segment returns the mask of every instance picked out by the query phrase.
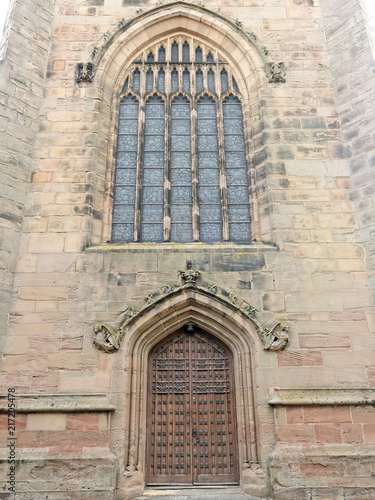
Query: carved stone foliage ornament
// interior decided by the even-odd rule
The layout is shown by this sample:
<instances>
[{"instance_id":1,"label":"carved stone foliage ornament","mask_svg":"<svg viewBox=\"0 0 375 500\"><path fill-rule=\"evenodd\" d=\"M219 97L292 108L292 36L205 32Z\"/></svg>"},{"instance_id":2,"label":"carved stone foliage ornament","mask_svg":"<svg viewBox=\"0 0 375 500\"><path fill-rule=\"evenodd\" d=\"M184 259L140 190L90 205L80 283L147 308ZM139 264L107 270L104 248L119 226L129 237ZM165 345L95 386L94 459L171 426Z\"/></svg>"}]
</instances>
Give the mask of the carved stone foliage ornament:
<instances>
[{"instance_id":1,"label":"carved stone foliage ornament","mask_svg":"<svg viewBox=\"0 0 375 500\"><path fill-rule=\"evenodd\" d=\"M92 82L94 74L94 68L93 64L89 62L87 63L82 63L82 62L77 64L76 73L76 79L77 83L88 82Z\"/></svg>"},{"instance_id":2,"label":"carved stone foliage ornament","mask_svg":"<svg viewBox=\"0 0 375 500\"><path fill-rule=\"evenodd\" d=\"M250 304L236 296L232 293L212 283L204 281L201 277L201 271L193 270L191 263L188 263L186 270L179 271L181 279L181 284L171 283L162 286L159 290L149 293L145 297L145 304L139 308L130 307L118 318L115 327L104 323L97 323L94 327L94 344L96 348L108 353L116 352L119 348L126 331L133 323L156 305L168 299L169 297L181 294L188 289L192 289L204 295L213 297L231 309L238 312L249 321L256 329L265 350L276 351L284 349L289 344L288 325L284 323L277 323L271 327L265 326L257 316L258 311ZM200 283L196 282L199 277Z\"/></svg>"},{"instance_id":3,"label":"carved stone foliage ornament","mask_svg":"<svg viewBox=\"0 0 375 500\"><path fill-rule=\"evenodd\" d=\"M271 83L283 83L286 81L285 76L286 76L285 67L284 63L276 63L272 62L267 64L266 69L268 80Z\"/></svg>"}]
</instances>

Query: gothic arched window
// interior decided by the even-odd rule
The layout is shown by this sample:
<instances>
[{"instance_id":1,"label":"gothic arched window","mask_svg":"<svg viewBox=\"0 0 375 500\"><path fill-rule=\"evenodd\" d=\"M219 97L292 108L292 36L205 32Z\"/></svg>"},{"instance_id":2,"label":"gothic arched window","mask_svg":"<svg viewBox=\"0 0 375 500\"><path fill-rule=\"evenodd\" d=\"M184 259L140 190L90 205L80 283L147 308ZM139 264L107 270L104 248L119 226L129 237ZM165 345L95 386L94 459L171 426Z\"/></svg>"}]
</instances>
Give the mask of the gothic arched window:
<instances>
[{"instance_id":1,"label":"gothic arched window","mask_svg":"<svg viewBox=\"0 0 375 500\"><path fill-rule=\"evenodd\" d=\"M114 242L184 242L199 241L210 243L225 241L248 244L251 240L248 172L243 123L242 99L228 63L222 61L215 51L182 39L169 39L144 53L144 58L133 63L125 80L120 103L114 195L112 238ZM196 58L190 62L190 53ZM158 53L158 63L153 55ZM203 63L202 53L207 54Z\"/></svg>"}]
</instances>

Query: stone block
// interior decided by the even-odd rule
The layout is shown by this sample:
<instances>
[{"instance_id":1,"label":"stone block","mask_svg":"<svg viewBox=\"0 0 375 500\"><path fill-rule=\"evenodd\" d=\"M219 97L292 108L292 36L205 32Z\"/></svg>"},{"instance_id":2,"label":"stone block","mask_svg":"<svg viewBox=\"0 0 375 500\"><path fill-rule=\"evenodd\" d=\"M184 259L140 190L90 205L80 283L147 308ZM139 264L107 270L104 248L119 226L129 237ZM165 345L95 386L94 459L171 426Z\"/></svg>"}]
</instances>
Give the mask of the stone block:
<instances>
[{"instance_id":1,"label":"stone block","mask_svg":"<svg viewBox=\"0 0 375 500\"><path fill-rule=\"evenodd\" d=\"M43 413L37 413L33 414L28 414L26 421L26 431L64 431L66 428L66 415L51 413L53 414Z\"/></svg>"},{"instance_id":2,"label":"stone block","mask_svg":"<svg viewBox=\"0 0 375 500\"><path fill-rule=\"evenodd\" d=\"M64 235L60 234L52 233L34 233L30 235L28 246L28 252L32 254L49 253L58 253L63 251L64 245Z\"/></svg>"}]
</instances>

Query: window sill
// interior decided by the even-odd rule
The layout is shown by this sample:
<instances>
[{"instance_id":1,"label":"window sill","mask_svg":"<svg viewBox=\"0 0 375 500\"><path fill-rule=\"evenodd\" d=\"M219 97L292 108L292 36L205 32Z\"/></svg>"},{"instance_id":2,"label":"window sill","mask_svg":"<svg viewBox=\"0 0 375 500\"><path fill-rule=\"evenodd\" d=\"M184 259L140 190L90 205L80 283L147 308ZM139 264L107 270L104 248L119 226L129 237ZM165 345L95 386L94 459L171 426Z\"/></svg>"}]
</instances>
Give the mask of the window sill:
<instances>
[{"instance_id":1,"label":"window sill","mask_svg":"<svg viewBox=\"0 0 375 500\"><path fill-rule=\"evenodd\" d=\"M217 253L236 252L247 253L274 252L278 250L276 246L272 244L257 242L250 244L237 244L230 242L224 242L209 244L200 242L184 243L174 243L170 242L162 243L113 243L109 242L103 244L86 248L86 253L140 253L164 251L175 253L181 252L202 253Z\"/></svg>"}]
</instances>

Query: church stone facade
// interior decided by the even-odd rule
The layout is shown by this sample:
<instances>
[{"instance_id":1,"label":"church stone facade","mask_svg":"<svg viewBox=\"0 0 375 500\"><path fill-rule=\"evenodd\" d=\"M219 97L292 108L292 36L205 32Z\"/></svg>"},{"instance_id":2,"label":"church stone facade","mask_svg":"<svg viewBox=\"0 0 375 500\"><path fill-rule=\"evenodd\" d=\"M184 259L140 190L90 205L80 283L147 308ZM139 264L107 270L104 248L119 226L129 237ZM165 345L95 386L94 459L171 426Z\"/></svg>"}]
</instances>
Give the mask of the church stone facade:
<instances>
[{"instance_id":1,"label":"church stone facade","mask_svg":"<svg viewBox=\"0 0 375 500\"><path fill-rule=\"evenodd\" d=\"M239 484L246 494L281 500L375 498L375 316L374 311L375 69L366 10L359 0L215 0L207 2L115 0L11 0L1 48L0 85L1 223L0 227L1 299L1 499L34 500L124 500L140 496L147 485ZM172 100L172 129L169 115L165 114L165 146L161 242L140 237L141 203L146 199L142 126L147 115L147 95L136 92L135 71L139 71L140 83L168 110ZM174 192L168 175L173 162L168 144L173 134L173 71L178 75L176 93L191 110L191 180L192 232L191 241L174 241L170 213ZM213 104L216 131L222 232L217 241L203 241L203 207L197 203L201 180L199 101ZM139 106L135 171L133 219L119 222L132 224L132 242L113 237L119 166L121 107L127 97ZM231 238L229 152L222 108L232 98L242 110L243 124L238 136L243 139L246 170L249 242ZM13 470L9 460L12 441L17 452ZM168 59L174 42L179 52L175 61ZM183 71L190 75L189 92L184 88ZM166 79L163 89L158 88L161 71ZM210 70L218 86L210 89ZM148 66L154 78L147 84ZM15 400L15 424L10 410ZM225 72L229 87L219 79ZM198 72L204 85L198 90ZM184 43L190 50L185 60Z\"/></svg>"}]
</instances>

